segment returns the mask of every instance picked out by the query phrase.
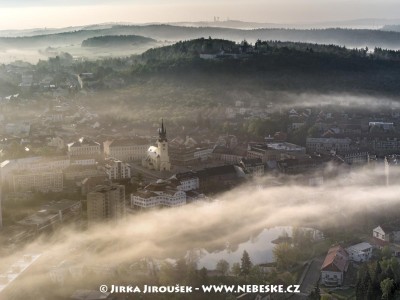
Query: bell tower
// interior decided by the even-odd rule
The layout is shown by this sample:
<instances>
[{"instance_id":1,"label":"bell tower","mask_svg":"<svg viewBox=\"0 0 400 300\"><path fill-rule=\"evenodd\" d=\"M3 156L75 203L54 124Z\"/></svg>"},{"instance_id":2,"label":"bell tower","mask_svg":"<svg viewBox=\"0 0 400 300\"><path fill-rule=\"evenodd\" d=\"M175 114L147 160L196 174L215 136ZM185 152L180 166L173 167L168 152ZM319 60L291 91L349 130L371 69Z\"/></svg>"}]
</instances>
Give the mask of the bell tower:
<instances>
[{"instance_id":1,"label":"bell tower","mask_svg":"<svg viewBox=\"0 0 400 300\"><path fill-rule=\"evenodd\" d=\"M159 137L157 143L160 162L159 166L159 170L162 171L170 171L171 167L168 150L168 142L166 134L166 128L163 123L163 119L162 121L161 128L159 128Z\"/></svg>"}]
</instances>

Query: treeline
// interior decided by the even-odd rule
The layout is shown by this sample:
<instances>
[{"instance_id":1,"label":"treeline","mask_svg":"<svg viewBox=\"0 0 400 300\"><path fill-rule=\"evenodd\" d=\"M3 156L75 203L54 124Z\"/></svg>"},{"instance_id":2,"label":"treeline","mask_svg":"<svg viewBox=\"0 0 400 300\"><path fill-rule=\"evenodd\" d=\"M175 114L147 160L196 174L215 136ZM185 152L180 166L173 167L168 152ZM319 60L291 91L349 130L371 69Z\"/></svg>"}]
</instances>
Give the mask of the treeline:
<instances>
[{"instance_id":1,"label":"treeline","mask_svg":"<svg viewBox=\"0 0 400 300\"><path fill-rule=\"evenodd\" d=\"M180 80L189 81L187 80L198 81L208 77L217 80L227 80L252 79L252 85L275 90L308 91L332 92L330 91L385 94L397 94L400 90L398 79L400 75L400 63L398 59L399 51L385 50L377 47L373 52L367 48L353 49L332 45L325 45L271 41L257 41L255 45L249 45L251 50L244 53L234 50L244 45L222 40L198 39L196 40L180 42L175 45L148 50L142 56L142 62L132 66L131 73L133 77L145 76L142 78L158 76L169 78L179 77ZM235 60L232 56L214 60L205 60L200 58L200 53L214 53L217 49L222 50L226 53L239 53L239 58ZM209 52L204 50L210 48Z\"/></svg>"},{"instance_id":2,"label":"treeline","mask_svg":"<svg viewBox=\"0 0 400 300\"><path fill-rule=\"evenodd\" d=\"M86 39L82 43L82 47L100 47L121 46L129 46L141 44L157 42L153 39L136 35L111 35L109 36L99 36Z\"/></svg>"},{"instance_id":3,"label":"treeline","mask_svg":"<svg viewBox=\"0 0 400 300\"><path fill-rule=\"evenodd\" d=\"M201 38L187 41L181 41L172 45L158 48L153 48L148 50L142 54L142 58L146 61L151 62L192 58L198 58L200 53L210 53L214 54L223 49L230 49L236 46L236 43L232 41L220 39L210 39Z\"/></svg>"}]
</instances>

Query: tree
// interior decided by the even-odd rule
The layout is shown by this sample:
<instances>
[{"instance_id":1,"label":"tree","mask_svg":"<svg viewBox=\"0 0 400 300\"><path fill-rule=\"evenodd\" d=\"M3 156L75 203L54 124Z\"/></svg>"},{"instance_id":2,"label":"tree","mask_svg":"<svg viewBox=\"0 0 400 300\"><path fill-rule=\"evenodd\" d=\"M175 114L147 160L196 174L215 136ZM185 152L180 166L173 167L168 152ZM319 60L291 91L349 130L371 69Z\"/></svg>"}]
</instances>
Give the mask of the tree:
<instances>
[{"instance_id":1,"label":"tree","mask_svg":"<svg viewBox=\"0 0 400 300\"><path fill-rule=\"evenodd\" d=\"M256 265L251 268L249 276L249 282L251 282L253 284L262 284L266 282L266 276L261 267Z\"/></svg>"},{"instance_id":2,"label":"tree","mask_svg":"<svg viewBox=\"0 0 400 300\"><path fill-rule=\"evenodd\" d=\"M293 265L296 260L296 257L295 252L291 245L287 243L279 243L274 247L273 252L275 260L277 264L278 268L285 269Z\"/></svg>"},{"instance_id":3,"label":"tree","mask_svg":"<svg viewBox=\"0 0 400 300\"><path fill-rule=\"evenodd\" d=\"M387 300L391 299L394 287L394 281L393 279L385 278L380 284L381 289L382 293L382 299Z\"/></svg>"},{"instance_id":4,"label":"tree","mask_svg":"<svg viewBox=\"0 0 400 300\"><path fill-rule=\"evenodd\" d=\"M137 182L141 183L143 180L143 174L139 172L138 174L137 172L136 178Z\"/></svg>"},{"instance_id":5,"label":"tree","mask_svg":"<svg viewBox=\"0 0 400 300\"><path fill-rule=\"evenodd\" d=\"M241 260L241 266L240 264L241 274L244 275L249 275L250 271L252 267L252 263L249 256L248 252L245 249L244 251Z\"/></svg>"},{"instance_id":6,"label":"tree","mask_svg":"<svg viewBox=\"0 0 400 300\"><path fill-rule=\"evenodd\" d=\"M239 263L234 263L232 266L231 271L233 275L238 276L241 274L241 268Z\"/></svg>"},{"instance_id":7,"label":"tree","mask_svg":"<svg viewBox=\"0 0 400 300\"><path fill-rule=\"evenodd\" d=\"M392 257L392 252L389 246L385 246L384 248L383 246L382 252L382 256L383 258L387 258L388 259Z\"/></svg>"},{"instance_id":8,"label":"tree","mask_svg":"<svg viewBox=\"0 0 400 300\"><path fill-rule=\"evenodd\" d=\"M222 259L218 261L216 266L216 270L220 271L222 275L227 275L227 274L229 271L229 267L230 267L228 262L226 260Z\"/></svg>"}]
</instances>

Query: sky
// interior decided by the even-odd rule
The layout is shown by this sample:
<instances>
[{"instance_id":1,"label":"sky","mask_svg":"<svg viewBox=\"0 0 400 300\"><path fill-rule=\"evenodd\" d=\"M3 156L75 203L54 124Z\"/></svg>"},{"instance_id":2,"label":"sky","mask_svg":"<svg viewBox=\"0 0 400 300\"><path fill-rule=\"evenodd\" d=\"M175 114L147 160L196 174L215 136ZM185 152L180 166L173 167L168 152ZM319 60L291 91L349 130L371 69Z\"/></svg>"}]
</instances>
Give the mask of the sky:
<instances>
[{"instance_id":1,"label":"sky","mask_svg":"<svg viewBox=\"0 0 400 300\"><path fill-rule=\"evenodd\" d=\"M249 21L275 23L311 23L315 22L371 18L398 18L398 11L400 11L400 1L396 0L245 0L129 0L108 1L104 0L71 0L67 1L51 0L16 0L8 1L0 0L0 30L9 29L43 28L75 26L111 22L124 22L139 23L162 22L197 21L212 21L215 15L222 20L231 19Z\"/></svg>"}]
</instances>

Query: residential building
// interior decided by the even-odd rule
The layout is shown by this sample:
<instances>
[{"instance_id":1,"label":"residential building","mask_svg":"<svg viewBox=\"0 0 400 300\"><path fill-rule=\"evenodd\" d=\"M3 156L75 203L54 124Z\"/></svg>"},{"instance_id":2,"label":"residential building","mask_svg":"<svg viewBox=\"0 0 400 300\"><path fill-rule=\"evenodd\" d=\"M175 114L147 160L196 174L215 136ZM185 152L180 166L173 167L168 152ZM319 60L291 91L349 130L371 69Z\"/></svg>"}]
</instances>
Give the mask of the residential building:
<instances>
[{"instance_id":1,"label":"residential building","mask_svg":"<svg viewBox=\"0 0 400 300\"><path fill-rule=\"evenodd\" d=\"M82 137L76 142L75 142L68 144L68 152L69 156L74 156L91 155L95 156L100 154L101 152L100 148L100 144L98 143Z\"/></svg>"},{"instance_id":2,"label":"residential building","mask_svg":"<svg viewBox=\"0 0 400 300\"><path fill-rule=\"evenodd\" d=\"M158 180L158 181L147 186L142 190L140 190L133 194L131 194L131 207L149 208L165 206L166 207L174 207L181 206L186 204L186 194L183 190L179 190L168 181Z\"/></svg>"},{"instance_id":3,"label":"residential building","mask_svg":"<svg viewBox=\"0 0 400 300\"><path fill-rule=\"evenodd\" d=\"M381 137L377 137L379 138L375 138L368 142L370 145L371 150L373 150L376 154L381 155L388 155L400 152L400 140L396 137L387 137L385 138Z\"/></svg>"},{"instance_id":4,"label":"residential building","mask_svg":"<svg viewBox=\"0 0 400 300\"><path fill-rule=\"evenodd\" d=\"M222 166L207 168L201 170L196 173L199 178L199 186L202 191L211 191L222 190L236 185L244 179L246 175L242 168L236 165L226 165Z\"/></svg>"},{"instance_id":5,"label":"residential building","mask_svg":"<svg viewBox=\"0 0 400 300\"><path fill-rule=\"evenodd\" d=\"M253 176L263 176L265 172L265 166L262 162L261 158L244 158L240 161L239 165L240 164L244 170Z\"/></svg>"},{"instance_id":6,"label":"residential building","mask_svg":"<svg viewBox=\"0 0 400 300\"><path fill-rule=\"evenodd\" d=\"M100 169L98 166L94 165L71 165L71 166L63 170L63 172L66 181L81 181L86 178L90 177L94 177L101 176L105 173L105 171Z\"/></svg>"},{"instance_id":7,"label":"residential building","mask_svg":"<svg viewBox=\"0 0 400 300\"><path fill-rule=\"evenodd\" d=\"M297 156L305 154L306 150L305 148L291 143L284 142L282 143L255 144L249 144L247 152L247 158L260 158L264 164L269 161L278 161L283 159L292 158L296 158Z\"/></svg>"},{"instance_id":8,"label":"residential building","mask_svg":"<svg viewBox=\"0 0 400 300\"><path fill-rule=\"evenodd\" d=\"M366 164L368 161L368 152L358 151L349 151L351 152L347 152L338 154L339 157L341 158L347 163L351 165L355 165Z\"/></svg>"},{"instance_id":9,"label":"residential building","mask_svg":"<svg viewBox=\"0 0 400 300\"><path fill-rule=\"evenodd\" d=\"M105 185L101 186L97 186L92 192L87 193L87 210L88 222L89 226L97 222L106 221L118 221L124 216L125 212L125 186L121 185Z\"/></svg>"},{"instance_id":10,"label":"residential building","mask_svg":"<svg viewBox=\"0 0 400 300\"><path fill-rule=\"evenodd\" d=\"M138 137L130 139L108 141L104 142L104 153L106 157L113 158L123 161L129 162L134 161L140 161L146 157L148 149L150 145L146 139Z\"/></svg>"},{"instance_id":11,"label":"residential building","mask_svg":"<svg viewBox=\"0 0 400 300\"><path fill-rule=\"evenodd\" d=\"M13 174L13 188L14 192L29 191L29 190L33 191L50 192L59 192L63 190L63 173L60 171L18 171Z\"/></svg>"},{"instance_id":12,"label":"residential building","mask_svg":"<svg viewBox=\"0 0 400 300\"><path fill-rule=\"evenodd\" d=\"M105 164L105 171L110 181L111 180L127 179L131 178L131 170L130 165L119 160L111 158L107 158Z\"/></svg>"},{"instance_id":13,"label":"residential building","mask_svg":"<svg viewBox=\"0 0 400 300\"><path fill-rule=\"evenodd\" d=\"M349 255L349 259L353 261L360 262L364 262L369 261L372 256L372 254L373 246L369 243L365 242L354 245L350 246L351 247L346 248L346 250Z\"/></svg>"},{"instance_id":14,"label":"residential building","mask_svg":"<svg viewBox=\"0 0 400 300\"><path fill-rule=\"evenodd\" d=\"M333 150L340 152L346 152L350 150L351 148L351 139L347 138L307 138L306 141L306 145L307 151L312 152L330 151Z\"/></svg>"},{"instance_id":15,"label":"residential building","mask_svg":"<svg viewBox=\"0 0 400 300\"><path fill-rule=\"evenodd\" d=\"M175 175L170 179L174 180L175 179L177 183L177 189L180 190L187 192L187 191L198 190L199 188L199 179L195 172L186 172L184 173L179 173Z\"/></svg>"},{"instance_id":16,"label":"residential building","mask_svg":"<svg viewBox=\"0 0 400 300\"><path fill-rule=\"evenodd\" d=\"M344 276L348 269L349 263L349 255L345 249L338 245L329 249L326 257L321 268L321 283L327 286L339 286L343 284Z\"/></svg>"},{"instance_id":17,"label":"residential building","mask_svg":"<svg viewBox=\"0 0 400 300\"><path fill-rule=\"evenodd\" d=\"M380 130L383 132L393 131L394 129L394 123L392 122L369 122L369 128L371 132L378 130Z\"/></svg>"},{"instance_id":18,"label":"residential building","mask_svg":"<svg viewBox=\"0 0 400 300\"><path fill-rule=\"evenodd\" d=\"M95 187L99 185L105 185L110 184L110 181L107 179L106 174L101 175L103 176L89 177L88 177L82 180L81 185L81 194L85 196L90 192L94 191Z\"/></svg>"},{"instance_id":19,"label":"residential building","mask_svg":"<svg viewBox=\"0 0 400 300\"><path fill-rule=\"evenodd\" d=\"M394 228L389 225L381 225L373 229L373 234L372 232L373 239L387 243L394 242L400 242L400 231L399 229L394 227ZM380 245L384 245L384 243L382 244Z\"/></svg>"}]
</instances>

